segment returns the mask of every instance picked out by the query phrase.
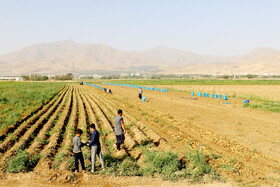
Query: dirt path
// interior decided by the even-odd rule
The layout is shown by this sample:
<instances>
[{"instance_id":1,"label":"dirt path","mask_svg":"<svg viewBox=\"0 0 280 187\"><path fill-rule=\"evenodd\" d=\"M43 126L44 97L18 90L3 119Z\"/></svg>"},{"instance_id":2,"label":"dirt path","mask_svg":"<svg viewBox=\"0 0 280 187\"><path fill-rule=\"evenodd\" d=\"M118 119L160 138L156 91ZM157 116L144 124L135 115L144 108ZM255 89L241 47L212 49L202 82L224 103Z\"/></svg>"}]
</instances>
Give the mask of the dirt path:
<instances>
[{"instance_id":1,"label":"dirt path","mask_svg":"<svg viewBox=\"0 0 280 187\"><path fill-rule=\"evenodd\" d=\"M201 183L202 184L196 184L186 181L175 182L165 181L159 178L137 177L120 177L100 175L85 174L79 173L74 175L72 172L65 172L54 170L49 171L45 171L44 174L36 172L27 173L23 174L0 174L0 186L4 187L5 186L37 187L40 186L61 186L65 187L70 186L127 186L136 186L134 187L143 186L174 186L183 187L187 186L194 187L202 187L206 186L221 187L229 187L233 185L226 183L219 183L217 182L205 184ZM75 179L73 183L74 177Z\"/></svg>"}]
</instances>

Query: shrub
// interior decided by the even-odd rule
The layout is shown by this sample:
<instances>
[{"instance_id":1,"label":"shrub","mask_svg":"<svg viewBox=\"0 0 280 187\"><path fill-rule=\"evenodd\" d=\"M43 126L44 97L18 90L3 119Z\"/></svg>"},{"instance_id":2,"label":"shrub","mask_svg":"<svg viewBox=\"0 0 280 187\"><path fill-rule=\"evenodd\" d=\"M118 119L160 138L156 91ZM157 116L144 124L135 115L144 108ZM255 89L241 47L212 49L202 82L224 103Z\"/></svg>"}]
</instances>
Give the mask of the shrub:
<instances>
[{"instance_id":1,"label":"shrub","mask_svg":"<svg viewBox=\"0 0 280 187\"><path fill-rule=\"evenodd\" d=\"M25 172L32 171L33 169L37 164L40 158L40 155L32 155L23 150L19 150L16 156L11 158L8 162L6 166L6 172L15 173L21 172Z\"/></svg>"},{"instance_id":2,"label":"shrub","mask_svg":"<svg viewBox=\"0 0 280 187\"><path fill-rule=\"evenodd\" d=\"M140 170L146 175L162 174L164 179L167 179L172 180L176 179L176 175L175 172L179 170L181 165L177 154L172 153L171 151L165 152L160 152L154 151L144 150L145 160L145 166Z\"/></svg>"},{"instance_id":3,"label":"shrub","mask_svg":"<svg viewBox=\"0 0 280 187\"><path fill-rule=\"evenodd\" d=\"M208 174L213 177L211 178L216 178L216 174L214 169L210 166L206 160L207 160L207 156L202 153L201 151L198 150L194 151L188 151L185 157L188 161L186 164L186 169L185 167L184 175L185 177L190 178L195 181L198 181L202 179L204 175Z\"/></svg>"},{"instance_id":4,"label":"shrub","mask_svg":"<svg viewBox=\"0 0 280 187\"><path fill-rule=\"evenodd\" d=\"M106 173L110 173L115 175L116 176L141 176L143 175L141 171L140 172L139 167L135 161L130 158L126 158L123 160L115 158L114 158L109 154L104 154L103 157L105 164L107 168L105 172Z\"/></svg>"}]
</instances>

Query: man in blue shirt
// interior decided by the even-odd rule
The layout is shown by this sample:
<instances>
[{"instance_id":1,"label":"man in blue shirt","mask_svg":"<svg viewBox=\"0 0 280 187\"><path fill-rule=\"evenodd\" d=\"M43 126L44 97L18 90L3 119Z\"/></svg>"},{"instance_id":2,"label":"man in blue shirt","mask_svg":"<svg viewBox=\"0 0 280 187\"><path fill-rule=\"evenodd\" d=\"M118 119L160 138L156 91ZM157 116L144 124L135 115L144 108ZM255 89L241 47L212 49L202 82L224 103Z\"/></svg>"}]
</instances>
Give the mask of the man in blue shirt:
<instances>
[{"instance_id":1,"label":"man in blue shirt","mask_svg":"<svg viewBox=\"0 0 280 187\"><path fill-rule=\"evenodd\" d=\"M95 164L95 160L96 154L98 155L101 163L101 165L103 169L104 170L105 170L105 166L102 155L101 150L101 148L99 138L99 132L96 130L95 125L93 122L90 126L90 130L92 134L91 139L90 143L89 141L89 145L91 148L91 157L92 167L91 172L94 172Z\"/></svg>"}]
</instances>

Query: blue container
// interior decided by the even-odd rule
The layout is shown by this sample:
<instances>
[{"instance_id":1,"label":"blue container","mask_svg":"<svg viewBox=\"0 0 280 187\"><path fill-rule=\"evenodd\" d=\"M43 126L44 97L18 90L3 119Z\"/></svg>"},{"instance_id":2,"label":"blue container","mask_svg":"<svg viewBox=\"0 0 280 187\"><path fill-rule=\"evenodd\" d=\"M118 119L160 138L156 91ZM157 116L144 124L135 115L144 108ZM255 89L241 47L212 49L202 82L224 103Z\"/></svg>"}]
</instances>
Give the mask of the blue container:
<instances>
[{"instance_id":1,"label":"blue container","mask_svg":"<svg viewBox=\"0 0 280 187\"><path fill-rule=\"evenodd\" d=\"M211 94L211 98L214 98L214 94Z\"/></svg>"},{"instance_id":2,"label":"blue container","mask_svg":"<svg viewBox=\"0 0 280 187\"><path fill-rule=\"evenodd\" d=\"M145 96L143 96L142 101L145 102Z\"/></svg>"},{"instance_id":3,"label":"blue container","mask_svg":"<svg viewBox=\"0 0 280 187\"><path fill-rule=\"evenodd\" d=\"M219 93L219 99L223 98L222 97L221 93L220 95Z\"/></svg>"},{"instance_id":4,"label":"blue container","mask_svg":"<svg viewBox=\"0 0 280 187\"><path fill-rule=\"evenodd\" d=\"M209 95L210 94L206 93L206 97L209 97Z\"/></svg>"},{"instance_id":5,"label":"blue container","mask_svg":"<svg viewBox=\"0 0 280 187\"><path fill-rule=\"evenodd\" d=\"M194 92L190 93L193 95L191 96L194 96Z\"/></svg>"},{"instance_id":6,"label":"blue container","mask_svg":"<svg viewBox=\"0 0 280 187\"><path fill-rule=\"evenodd\" d=\"M218 94L215 94L215 98L218 98Z\"/></svg>"},{"instance_id":7,"label":"blue container","mask_svg":"<svg viewBox=\"0 0 280 187\"><path fill-rule=\"evenodd\" d=\"M203 97L206 97L206 93L203 93Z\"/></svg>"},{"instance_id":8,"label":"blue container","mask_svg":"<svg viewBox=\"0 0 280 187\"><path fill-rule=\"evenodd\" d=\"M223 97L224 100L228 100L225 94Z\"/></svg>"}]
</instances>

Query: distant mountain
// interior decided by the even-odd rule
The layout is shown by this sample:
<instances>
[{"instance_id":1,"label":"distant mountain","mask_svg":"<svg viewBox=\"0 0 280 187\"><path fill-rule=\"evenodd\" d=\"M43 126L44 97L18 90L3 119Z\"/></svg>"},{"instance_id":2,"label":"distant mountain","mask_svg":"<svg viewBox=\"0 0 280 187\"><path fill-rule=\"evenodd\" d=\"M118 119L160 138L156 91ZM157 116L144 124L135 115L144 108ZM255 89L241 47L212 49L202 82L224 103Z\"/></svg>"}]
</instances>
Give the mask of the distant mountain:
<instances>
[{"instance_id":1,"label":"distant mountain","mask_svg":"<svg viewBox=\"0 0 280 187\"><path fill-rule=\"evenodd\" d=\"M160 46L144 51L124 51L116 49L112 47L100 44L83 44L77 43L71 40L55 42L45 44L38 44L27 47L17 52L7 54L0 56L0 74L21 74L38 73L43 74L68 73L73 71L73 63L75 72L84 73L120 72L147 72L197 74L219 74L242 73L280 73L280 52L271 48L257 48L245 55L232 57L222 57L201 55L191 52Z\"/></svg>"},{"instance_id":2,"label":"distant mountain","mask_svg":"<svg viewBox=\"0 0 280 187\"><path fill-rule=\"evenodd\" d=\"M65 73L73 71L73 62L74 64L74 72L106 71L130 71L134 70L138 71L149 68L154 71L158 69L154 67L158 67L161 63L137 52L123 51L107 46L100 44L80 44L70 40L56 42L45 44L39 44L27 47L17 52L0 56L0 74L27 74L31 71L33 73Z\"/></svg>"},{"instance_id":3,"label":"distant mountain","mask_svg":"<svg viewBox=\"0 0 280 187\"><path fill-rule=\"evenodd\" d=\"M191 74L215 74L213 75L229 74L280 74L280 52L274 49L270 48L257 48L242 56L237 56L224 58L220 59L222 61L218 63L202 64L192 64L184 66L177 68L165 69L164 72L167 73L175 72L180 73L188 72Z\"/></svg>"},{"instance_id":4,"label":"distant mountain","mask_svg":"<svg viewBox=\"0 0 280 187\"><path fill-rule=\"evenodd\" d=\"M209 56L203 55L199 55L192 52L169 48L161 45L154 48L144 51L142 51L142 54L144 54L154 59L164 62L165 65L180 67L189 64L202 64L217 63L222 62L226 59L223 57Z\"/></svg>"}]
</instances>

